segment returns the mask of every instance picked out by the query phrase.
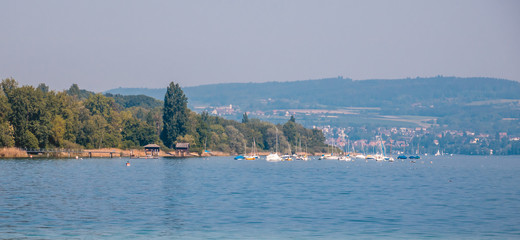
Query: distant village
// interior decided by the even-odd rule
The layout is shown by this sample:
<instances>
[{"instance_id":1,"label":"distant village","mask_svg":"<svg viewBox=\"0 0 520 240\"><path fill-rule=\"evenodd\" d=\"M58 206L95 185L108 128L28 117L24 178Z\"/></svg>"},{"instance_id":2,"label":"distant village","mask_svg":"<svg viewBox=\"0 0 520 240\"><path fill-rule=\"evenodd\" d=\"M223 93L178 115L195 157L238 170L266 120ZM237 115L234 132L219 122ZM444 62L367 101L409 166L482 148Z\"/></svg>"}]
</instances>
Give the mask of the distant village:
<instances>
[{"instance_id":1,"label":"distant village","mask_svg":"<svg viewBox=\"0 0 520 240\"><path fill-rule=\"evenodd\" d=\"M467 130L451 129L444 129L437 127L393 127L389 128L381 127L375 127L371 129L364 127L338 126L323 125L306 126L322 130L326 138L326 143L337 147L346 152L374 152L381 151L379 146L383 145L388 153L399 154L403 153L416 154L477 154L481 155L506 154L520 154L520 136L511 136L506 132L500 132L493 134ZM335 118L334 114L349 114L343 111L315 110L278 110L245 112L252 118L258 118L264 120L269 120L276 123L284 123L279 121L280 117L288 118L294 114L298 120L298 115L312 116L314 115L322 117L326 114L332 114L326 117ZM239 107L231 105L212 107L196 107L195 111L206 111L213 115L239 120L244 112Z\"/></svg>"}]
</instances>

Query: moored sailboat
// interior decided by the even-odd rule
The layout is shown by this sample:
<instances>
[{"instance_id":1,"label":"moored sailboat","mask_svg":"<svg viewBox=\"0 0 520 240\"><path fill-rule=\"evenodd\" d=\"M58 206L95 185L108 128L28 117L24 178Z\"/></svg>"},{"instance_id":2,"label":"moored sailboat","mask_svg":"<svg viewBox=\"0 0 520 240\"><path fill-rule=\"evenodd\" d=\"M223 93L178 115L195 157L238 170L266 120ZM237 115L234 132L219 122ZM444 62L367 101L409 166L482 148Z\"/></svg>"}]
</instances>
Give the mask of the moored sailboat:
<instances>
[{"instance_id":1,"label":"moored sailboat","mask_svg":"<svg viewBox=\"0 0 520 240\"><path fill-rule=\"evenodd\" d=\"M255 160L259 158L259 157L256 150L256 142L254 138L253 139L253 140L251 152L249 155L244 156L244 159L247 160Z\"/></svg>"},{"instance_id":2,"label":"moored sailboat","mask_svg":"<svg viewBox=\"0 0 520 240\"><path fill-rule=\"evenodd\" d=\"M278 130L276 127L276 137L275 152L270 154L266 156L266 161L271 162L279 162L283 160L278 154Z\"/></svg>"}]
</instances>

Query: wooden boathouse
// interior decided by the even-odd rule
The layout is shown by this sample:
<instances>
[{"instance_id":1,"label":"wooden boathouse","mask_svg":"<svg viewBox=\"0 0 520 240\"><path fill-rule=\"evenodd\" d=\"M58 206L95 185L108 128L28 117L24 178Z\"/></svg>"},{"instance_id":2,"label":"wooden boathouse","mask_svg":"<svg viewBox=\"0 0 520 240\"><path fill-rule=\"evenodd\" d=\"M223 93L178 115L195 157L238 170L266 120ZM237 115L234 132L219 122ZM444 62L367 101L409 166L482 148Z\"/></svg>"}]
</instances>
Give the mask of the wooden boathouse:
<instances>
[{"instance_id":1,"label":"wooden boathouse","mask_svg":"<svg viewBox=\"0 0 520 240\"><path fill-rule=\"evenodd\" d=\"M179 157L179 156L183 157L189 155L189 143L176 143L175 150L176 148L175 155Z\"/></svg>"},{"instance_id":2,"label":"wooden boathouse","mask_svg":"<svg viewBox=\"0 0 520 240\"><path fill-rule=\"evenodd\" d=\"M144 147L145 155L148 156L155 157L159 155L160 150L160 146L156 144L149 144L145 146Z\"/></svg>"}]
</instances>

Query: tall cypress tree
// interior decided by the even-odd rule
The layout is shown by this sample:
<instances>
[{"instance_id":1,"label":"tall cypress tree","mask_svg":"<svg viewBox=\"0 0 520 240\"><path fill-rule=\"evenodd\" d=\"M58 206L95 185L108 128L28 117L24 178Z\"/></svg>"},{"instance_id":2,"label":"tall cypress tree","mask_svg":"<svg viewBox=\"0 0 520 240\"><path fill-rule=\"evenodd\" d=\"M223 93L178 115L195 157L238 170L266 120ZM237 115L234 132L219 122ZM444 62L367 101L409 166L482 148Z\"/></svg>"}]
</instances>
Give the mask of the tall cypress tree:
<instances>
[{"instance_id":1,"label":"tall cypress tree","mask_svg":"<svg viewBox=\"0 0 520 240\"><path fill-rule=\"evenodd\" d=\"M245 113L243 114L242 123L248 123L249 121L247 113Z\"/></svg>"},{"instance_id":2,"label":"tall cypress tree","mask_svg":"<svg viewBox=\"0 0 520 240\"><path fill-rule=\"evenodd\" d=\"M186 124L188 120L187 98L178 84L171 82L168 87L165 95L164 102L163 124L163 128L161 132L160 137L164 144L172 149L174 143L178 137L183 136L187 131Z\"/></svg>"}]
</instances>

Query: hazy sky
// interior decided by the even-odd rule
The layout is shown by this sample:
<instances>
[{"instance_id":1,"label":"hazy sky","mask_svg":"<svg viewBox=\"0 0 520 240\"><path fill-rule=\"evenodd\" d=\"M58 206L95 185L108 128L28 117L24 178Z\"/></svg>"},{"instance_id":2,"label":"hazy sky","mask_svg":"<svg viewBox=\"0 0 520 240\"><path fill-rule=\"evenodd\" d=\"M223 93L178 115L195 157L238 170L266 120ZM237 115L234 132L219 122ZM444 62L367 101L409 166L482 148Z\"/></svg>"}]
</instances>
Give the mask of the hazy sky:
<instances>
[{"instance_id":1,"label":"hazy sky","mask_svg":"<svg viewBox=\"0 0 520 240\"><path fill-rule=\"evenodd\" d=\"M290 81L342 76L354 79L387 78L400 78L422 76L482 76L520 80L520 1L439 0L381 1L318 0L314 1L295 0L229 1L116 1L112 0L86 1L12 1L0 0L0 78L14 77L21 85L36 85L42 82L57 90L68 89L73 82L82 88L94 91L102 91L118 87L138 87L163 88L173 81L183 86L230 82Z\"/></svg>"}]
</instances>

